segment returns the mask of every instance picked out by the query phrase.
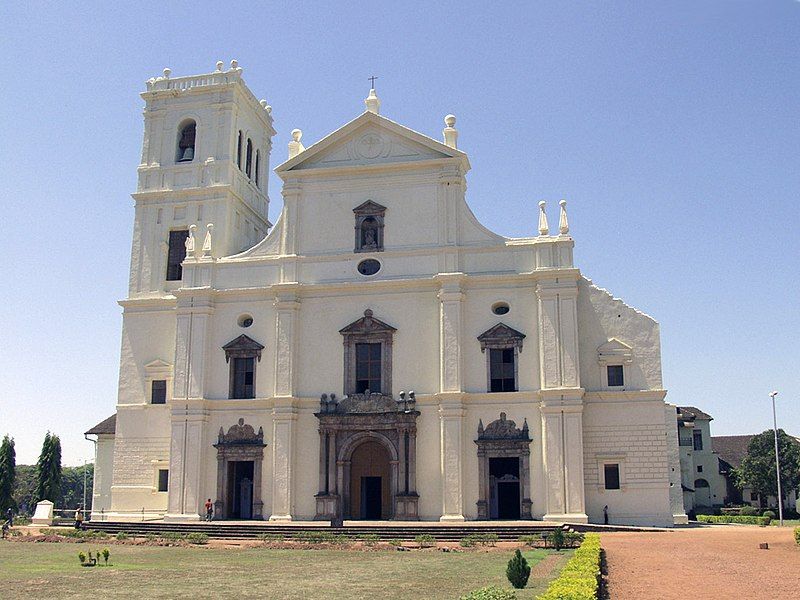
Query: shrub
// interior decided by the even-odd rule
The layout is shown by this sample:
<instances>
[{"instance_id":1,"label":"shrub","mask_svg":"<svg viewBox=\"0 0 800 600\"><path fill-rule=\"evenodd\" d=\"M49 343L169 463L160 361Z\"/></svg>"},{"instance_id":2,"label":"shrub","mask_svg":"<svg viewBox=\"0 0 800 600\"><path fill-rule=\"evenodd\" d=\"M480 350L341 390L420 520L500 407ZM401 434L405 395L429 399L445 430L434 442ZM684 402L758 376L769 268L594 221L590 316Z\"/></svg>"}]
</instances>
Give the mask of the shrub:
<instances>
[{"instance_id":1,"label":"shrub","mask_svg":"<svg viewBox=\"0 0 800 600\"><path fill-rule=\"evenodd\" d=\"M83 552L79 552L78 555L79 560L81 564L81 565L85 564L87 558L85 553Z\"/></svg>"},{"instance_id":2,"label":"shrub","mask_svg":"<svg viewBox=\"0 0 800 600\"><path fill-rule=\"evenodd\" d=\"M558 577L549 586L545 593L537 598L539 600L595 600L598 595L600 571L600 538L598 534L591 533L585 535L583 542L562 570Z\"/></svg>"},{"instance_id":3,"label":"shrub","mask_svg":"<svg viewBox=\"0 0 800 600\"><path fill-rule=\"evenodd\" d=\"M297 541L308 543L315 543L332 542L336 541L336 535L330 532L320 531L315 531L301 531L296 533L294 537Z\"/></svg>"},{"instance_id":4,"label":"shrub","mask_svg":"<svg viewBox=\"0 0 800 600\"><path fill-rule=\"evenodd\" d=\"M543 537L538 535L522 535L518 537L518 541L528 546L532 547L543 539Z\"/></svg>"},{"instance_id":5,"label":"shrub","mask_svg":"<svg viewBox=\"0 0 800 600\"><path fill-rule=\"evenodd\" d=\"M478 543L485 546L495 546L499 538L498 534L493 532L489 532L487 533L482 533L478 535Z\"/></svg>"},{"instance_id":6,"label":"shrub","mask_svg":"<svg viewBox=\"0 0 800 600\"><path fill-rule=\"evenodd\" d=\"M369 546L374 546L380 539L379 535L375 534L363 534L358 536L358 538L364 545ZM350 541L346 537L345 535L346 541Z\"/></svg>"},{"instance_id":7,"label":"shrub","mask_svg":"<svg viewBox=\"0 0 800 600\"><path fill-rule=\"evenodd\" d=\"M181 533L177 532L168 532L161 533L161 538L166 541L180 541L185 537Z\"/></svg>"},{"instance_id":8,"label":"shrub","mask_svg":"<svg viewBox=\"0 0 800 600\"><path fill-rule=\"evenodd\" d=\"M548 535L547 540L551 545L554 549L559 550L564 547L565 543L565 535L562 529L558 528Z\"/></svg>"},{"instance_id":9,"label":"shrub","mask_svg":"<svg viewBox=\"0 0 800 600\"><path fill-rule=\"evenodd\" d=\"M794 537L797 544L800 545L800 527L796 527L794 530Z\"/></svg>"},{"instance_id":10,"label":"shrub","mask_svg":"<svg viewBox=\"0 0 800 600\"><path fill-rule=\"evenodd\" d=\"M775 512L771 510L767 510L762 513L763 518L764 517L769 517L771 521L772 520L776 519L776 515L777 516Z\"/></svg>"},{"instance_id":11,"label":"shrub","mask_svg":"<svg viewBox=\"0 0 800 600\"><path fill-rule=\"evenodd\" d=\"M463 538L459 541L460 546L465 547L471 547L475 546L476 542L474 535L470 534Z\"/></svg>"},{"instance_id":12,"label":"shrub","mask_svg":"<svg viewBox=\"0 0 800 600\"><path fill-rule=\"evenodd\" d=\"M104 561L104 563L107 567L109 556L110 556L110 552L108 548L106 548L102 550L102 554Z\"/></svg>"},{"instance_id":13,"label":"shrub","mask_svg":"<svg viewBox=\"0 0 800 600\"><path fill-rule=\"evenodd\" d=\"M742 507L739 514L743 516L755 516L759 513L758 512L756 508L750 505L749 505Z\"/></svg>"},{"instance_id":14,"label":"shrub","mask_svg":"<svg viewBox=\"0 0 800 600\"><path fill-rule=\"evenodd\" d=\"M208 543L209 537L207 534L200 532L190 532L186 537L187 541L191 544L200 545L204 545Z\"/></svg>"},{"instance_id":15,"label":"shrub","mask_svg":"<svg viewBox=\"0 0 800 600\"><path fill-rule=\"evenodd\" d=\"M429 547L435 545L436 541L432 535L428 534L421 534L416 536L414 541L421 547Z\"/></svg>"},{"instance_id":16,"label":"shrub","mask_svg":"<svg viewBox=\"0 0 800 600\"><path fill-rule=\"evenodd\" d=\"M698 515L697 518L698 522L704 523L731 524L745 524L765 526L770 524L770 518L762 516L724 516Z\"/></svg>"},{"instance_id":17,"label":"shrub","mask_svg":"<svg viewBox=\"0 0 800 600\"><path fill-rule=\"evenodd\" d=\"M389 539L388 542L391 546L399 547L403 545L403 541L399 539Z\"/></svg>"},{"instance_id":18,"label":"shrub","mask_svg":"<svg viewBox=\"0 0 800 600\"><path fill-rule=\"evenodd\" d=\"M129 537L128 533L123 531L120 531L120 532L116 534L115 538L119 541L123 541L128 539Z\"/></svg>"},{"instance_id":19,"label":"shrub","mask_svg":"<svg viewBox=\"0 0 800 600\"><path fill-rule=\"evenodd\" d=\"M506 571L507 578L514 588L523 589L526 585L530 576L531 568L518 548L513 557L509 560Z\"/></svg>"},{"instance_id":20,"label":"shrub","mask_svg":"<svg viewBox=\"0 0 800 600\"><path fill-rule=\"evenodd\" d=\"M279 534L267 533L259 534L258 537L259 540L265 543L283 541L283 535Z\"/></svg>"},{"instance_id":21,"label":"shrub","mask_svg":"<svg viewBox=\"0 0 800 600\"><path fill-rule=\"evenodd\" d=\"M461 596L460 600L516 600L517 597L514 591L509 590L505 590L495 586L485 587L471 592L465 596Z\"/></svg>"}]
</instances>

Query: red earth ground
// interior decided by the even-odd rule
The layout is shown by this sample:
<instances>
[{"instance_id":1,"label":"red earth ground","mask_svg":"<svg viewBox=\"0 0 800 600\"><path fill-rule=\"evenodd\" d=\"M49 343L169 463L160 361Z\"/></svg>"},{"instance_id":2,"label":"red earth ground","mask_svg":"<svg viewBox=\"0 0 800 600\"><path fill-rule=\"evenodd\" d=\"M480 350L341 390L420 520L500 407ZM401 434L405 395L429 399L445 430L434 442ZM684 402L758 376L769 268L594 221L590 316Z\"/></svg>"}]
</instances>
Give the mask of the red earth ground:
<instances>
[{"instance_id":1,"label":"red earth ground","mask_svg":"<svg viewBox=\"0 0 800 600\"><path fill-rule=\"evenodd\" d=\"M795 543L792 528L728 526L715 526L650 533L602 533L601 544L606 553L609 597L613 600L725 599L739 598L749 600L795 598L800 594L800 547ZM759 543L769 543L769 550L759 549Z\"/></svg>"}]
</instances>

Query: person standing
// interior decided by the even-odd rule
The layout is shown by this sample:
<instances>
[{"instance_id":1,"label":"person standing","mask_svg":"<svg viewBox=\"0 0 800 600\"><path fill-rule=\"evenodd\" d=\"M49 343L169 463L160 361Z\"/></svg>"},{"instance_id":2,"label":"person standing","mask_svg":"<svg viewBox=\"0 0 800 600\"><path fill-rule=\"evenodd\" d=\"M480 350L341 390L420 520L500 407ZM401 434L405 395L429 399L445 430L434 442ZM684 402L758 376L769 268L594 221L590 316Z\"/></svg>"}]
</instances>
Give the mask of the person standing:
<instances>
[{"instance_id":1,"label":"person standing","mask_svg":"<svg viewBox=\"0 0 800 600\"><path fill-rule=\"evenodd\" d=\"M205 504L206 516L206 521L212 521L213 517L213 504L210 498L208 498Z\"/></svg>"},{"instance_id":2,"label":"person standing","mask_svg":"<svg viewBox=\"0 0 800 600\"><path fill-rule=\"evenodd\" d=\"M608 505L605 505L603 509L604 519L604 524L607 525L609 524L608 507Z\"/></svg>"},{"instance_id":3,"label":"person standing","mask_svg":"<svg viewBox=\"0 0 800 600\"><path fill-rule=\"evenodd\" d=\"M9 507L6 512L6 516L9 528L14 526L13 525L13 511L11 507Z\"/></svg>"},{"instance_id":4,"label":"person standing","mask_svg":"<svg viewBox=\"0 0 800 600\"><path fill-rule=\"evenodd\" d=\"M83 522L84 518L82 507L83 506L79 505L75 512L75 529L78 530L82 529Z\"/></svg>"}]
</instances>

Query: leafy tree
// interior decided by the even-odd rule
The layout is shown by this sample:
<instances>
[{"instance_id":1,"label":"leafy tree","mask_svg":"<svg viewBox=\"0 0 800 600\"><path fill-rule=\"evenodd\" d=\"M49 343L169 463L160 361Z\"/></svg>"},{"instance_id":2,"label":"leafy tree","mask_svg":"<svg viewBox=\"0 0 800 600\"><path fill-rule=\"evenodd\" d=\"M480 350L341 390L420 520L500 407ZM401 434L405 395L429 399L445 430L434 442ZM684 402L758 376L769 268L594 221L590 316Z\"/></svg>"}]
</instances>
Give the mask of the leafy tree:
<instances>
[{"instance_id":1,"label":"leafy tree","mask_svg":"<svg viewBox=\"0 0 800 600\"><path fill-rule=\"evenodd\" d=\"M55 503L60 500L62 474L61 459L61 449L60 440L57 435L47 432L39 459L36 466L36 476L35 501L49 500Z\"/></svg>"},{"instance_id":2,"label":"leafy tree","mask_svg":"<svg viewBox=\"0 0 800 600\"><path fill-rule=\"evenodd\" d=\"M63 467L62 476L61 493L58 501L54 500L57 508L74 509L83 504L84 482L84 468L86 471L86 509L91 509L92 499L93 467L92 463L85 466L71 467Z\"/></svg>"},{"instance_id":3,"label":"leafy tree","mask_svg":"<svg viewBox=\"0 0 800 600\"><path fill-rule=\"evenodd\" d=\"M0 520L2 520L6 512L9 508L16 509L13 497L14 484L16 476L15 449L14 440L7 435L5 435L0 446Z\"/></svg>"},{"instance_id":4,"label":"leafy tree","mask_svg":"<svg viewBox=\"0 0 800 600\"><path fill-rule=\"evenodd\" d=\"M16 471L16 475L13 496L14 501L19 511L27 514L31 514L35 507L36 469L34 465L18 465Z\"/></svg>"},{"instance_id":5,"label":"leafy tree","mask_svg":"<svg viewBox=\"0 0 800 600\"><path fill-rule=\"evenodd\" d=\"M757 494L765 496L777 496L777 486L774 435L773 430L768 430L753 437L749 444L747 453L736 473L737 484L740 488L749 487ZM778 443L780 459L781 485L784 493L797 489L800 484L800 443L779 428L778 433Z\"/></svg>"}]
</instances>

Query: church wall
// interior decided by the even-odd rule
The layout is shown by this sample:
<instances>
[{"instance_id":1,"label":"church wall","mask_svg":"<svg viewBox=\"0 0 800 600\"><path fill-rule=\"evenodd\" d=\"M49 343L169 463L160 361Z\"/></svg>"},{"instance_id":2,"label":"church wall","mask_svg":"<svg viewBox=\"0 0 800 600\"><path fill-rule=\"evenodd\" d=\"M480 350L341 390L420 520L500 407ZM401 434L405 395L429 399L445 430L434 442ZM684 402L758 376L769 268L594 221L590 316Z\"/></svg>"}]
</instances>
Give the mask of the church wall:
<instances>
[{"instance_id":1,"label":"church wall","mask_svg":"<svg viewBox=\"0 0 800 600\"><path fill-rule=\"evenodd\" d=\"M610 523L671 526L673 522L669 491L669 466L663 401L629 394L609 393L605 400L598 397L586 397L584 402L583 430L586 507L590 522L603 522L603 506L608 505ZM605 490L602 482L601 471L603 463L616 463L620 465L620 490Z\"/></svg>"},{"instance_id":2,"label":"church wall","mask_svg":"<svg viewBox=\"0 0 800 600\"><path fill-rule=\"evenodd\" d=\"M99 515L109 511L111 507L111 492L113 472L114 449L115 435L101 434L97 438L96 449L92 496L92 518L99 518Z\"/></svg>"},{"instance_id":3,"label":"church wall","mask_svg":"<svg viewBox=\"0 0 800 600\"><path fill-rule=\"evenodd\" d=\"M318 420L314 415L314 411L318 410L318 406L311 408L303 408L299 410L296 422L294 478L294 490L293 515L296 520L312 520L316 513L316 506L315 495L319 490L319 445Z\"/></svg>"},{"instance_id":4,"label":"church wall","mask_svg":"<svg viewBox=\"0 0 800 600\"><path fill-rule=\"evenodd\" d=\"M633 390L662 389L659 324L652 318L614 298L607 291L597 287L585 278L581 278L578 283L579 290L578 303L578 323L580 334L580 351L581 381L584 388L588 390L597 390L602 389L600 365L598 361L597 348L613 337L632 347L633 363L625 366L625 390Z\"/></svg>"},{"instance_id":5,"label":"church wall","mask_svg":"<svg viewBox=\"0 0 800 600\"><path fill-rule=\"evenodd\" d=\"M438 520L442 513L443 500L441 455L440 442L440 422L437 405L426 404L416 406L420 413L417 422L417 490L420 495L419 502L419 512L421 520Z\"/></svg>"},{"instance_id":6,"label":"church wall","mask_svg":"<svg viewBox=\"0 0 800 600\"><path fill-rule=\"evenodd\" d=\"M159 359L169 364L174 364L175 324L174 309L170 305L168 308L135 312L125 311L123 315L123 323L118 400L118 404L143 404L147 402L148 394L146 387L145 365Z\"/></svg>"}]
</instances>

